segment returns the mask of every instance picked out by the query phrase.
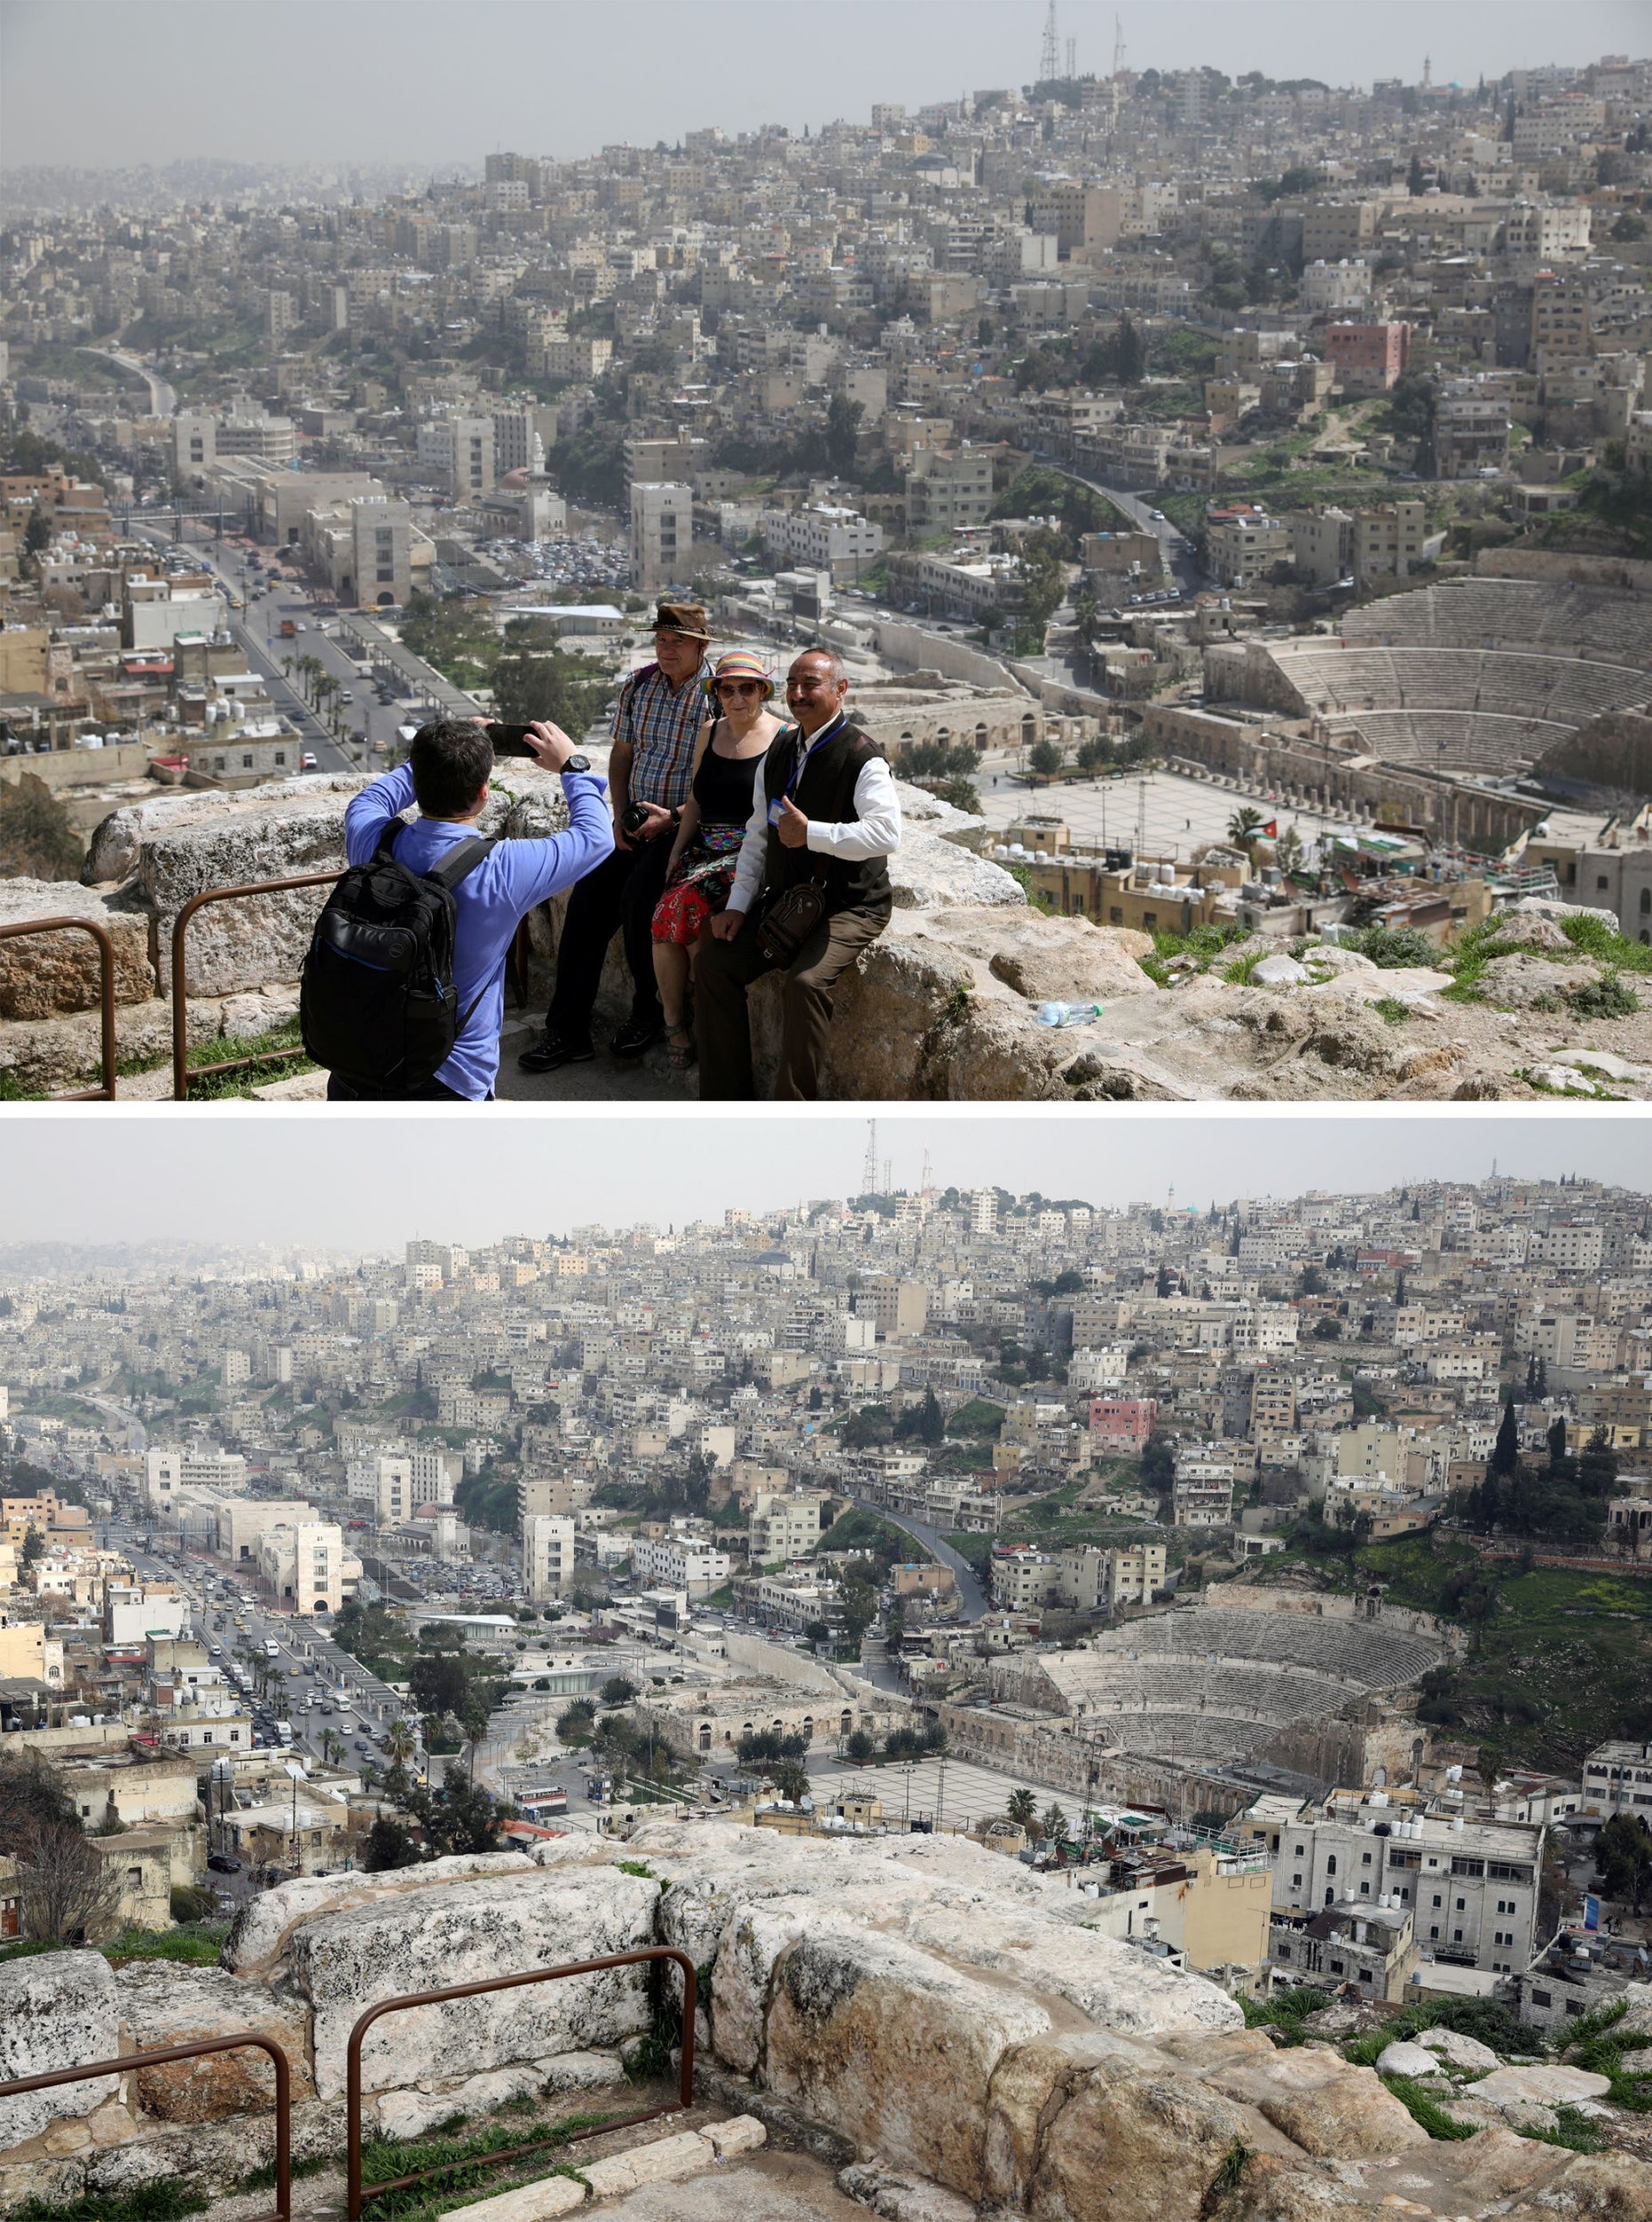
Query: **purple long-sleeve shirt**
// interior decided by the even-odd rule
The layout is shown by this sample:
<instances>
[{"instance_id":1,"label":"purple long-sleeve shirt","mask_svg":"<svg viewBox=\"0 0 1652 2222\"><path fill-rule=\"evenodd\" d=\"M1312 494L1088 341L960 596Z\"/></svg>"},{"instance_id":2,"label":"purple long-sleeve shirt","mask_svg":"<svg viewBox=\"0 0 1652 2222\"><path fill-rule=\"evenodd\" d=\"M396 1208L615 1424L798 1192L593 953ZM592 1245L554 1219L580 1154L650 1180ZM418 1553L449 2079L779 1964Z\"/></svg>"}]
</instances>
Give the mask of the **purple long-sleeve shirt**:
<instances>
[{"instance_id":1,"label":"purple long-sleeve shirt","mask_svg":"<svg viewBox=\"0 0 1652 2222\"><path fill-rule=\"evenodd\" d=\"M470 1100L487 1099L498 1073L505 964L517 924L537 904L571 886L609 856L615 845L604 779L595 773L567 773L563 781L571 824L567 831L545 839L504 839L454 890L457 913L454 973L458 1009L468 1013L451 1054L435 1077ZM411 770L404 764L377 779L351 800L345 819L347 859L353 867L371 860L387 826L415 802ZM394 837L396 860L413 872L427 872L476 830L473 825L419 817Z\"/></svg>"}]
</instances>

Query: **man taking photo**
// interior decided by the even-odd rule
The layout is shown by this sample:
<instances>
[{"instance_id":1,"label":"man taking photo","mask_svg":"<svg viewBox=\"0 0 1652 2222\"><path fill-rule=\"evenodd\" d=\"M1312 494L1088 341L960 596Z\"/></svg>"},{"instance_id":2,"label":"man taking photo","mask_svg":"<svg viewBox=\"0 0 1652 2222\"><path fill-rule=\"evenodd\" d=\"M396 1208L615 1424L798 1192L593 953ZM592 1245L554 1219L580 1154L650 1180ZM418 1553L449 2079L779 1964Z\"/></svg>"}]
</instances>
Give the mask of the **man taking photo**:
<instances>
[{"instance_id":1,"label":"man taking photo","mask_svg":"<svg viewBox=\"0 0 1652 2222\"><path fill-rule=\"evenodd\" d=\"M559 726L542 721L527 728L528 747L545 770L562 773L570 828L547 839L503 839L479 853L475 828L489 798L494 749L485 723L443 719L421 727L411 741L409 760L353 796L345 814L346 858L359 873L386 858L403 871L448 888L453 910L451 981L443 982L457 1027L450 1053L430 1077L364 1079L357 1059L366 1043L352 1037L351 948L360 949L354 968L364 1035L375 969L370 960L373 920L350 920L332 939L344 961L307 977L307 995L323 979L315 1016L328 1037L341 1043L327 1090L330 1100L486 1100L494 1093L502 1019L504 968L518 923L531 910L602 865L614 845L603 780ZM397 826L401 813L416 801L421 815L411 824Z\"/></svg>"},{"instance_id":2,"label":"man taking photo","mask_svg":"<svg viewBox=\"0 0 1652 2222\"><path fill-rule=\"evenodd\" d=\"M786 699L796 724L776 736L766 755L727 907L712 919L695 968L702 1100L750 1099L754 1092L746 989L766 971L785 965L781 1055L773 1092L777 1099L814 1099L839 976L887 926L892 907L886 859L899 848L902 819L892 775L876 743L850 721L844 709L849 681L838 657L818 648L798 655L788 673ZM818 891L818 918L793 952L776 947L772 932L789 893L806 888Z\"/></svg>"},{"instance_id":3,"label":"man taking photo","mask_svg":"<svg viewBox=\"0 0 1652 2222\"><path fill-rule=\"evenodd\" d=\"M620 689L608 769L614 827L612 855L579 883L567 907L557 952L555 985L542 1035L518 1056L522 1070L539 1074L593 1059L592 1017L609 942L621 929L633 986L632 1013L609 1043L614 1057L634 1059L662 1038L665 1030L653 962L651 921L666 879L674 834L691 785L696 736L705 714L704 683L711 673L706 651L711 638L703 606L692 603L660 602L656 612L653 662L634 672Z\"/></svg>"}]
</instances>

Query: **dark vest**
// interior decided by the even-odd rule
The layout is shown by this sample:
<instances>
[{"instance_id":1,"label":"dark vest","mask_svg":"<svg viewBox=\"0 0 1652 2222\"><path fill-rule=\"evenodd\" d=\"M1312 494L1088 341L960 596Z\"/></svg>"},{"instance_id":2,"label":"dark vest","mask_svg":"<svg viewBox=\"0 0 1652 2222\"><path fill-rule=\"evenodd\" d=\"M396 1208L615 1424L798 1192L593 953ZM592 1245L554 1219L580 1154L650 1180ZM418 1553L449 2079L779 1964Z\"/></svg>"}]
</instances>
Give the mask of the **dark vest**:
<instances>
[{"instance_id":1,"label":"dark vest","mask_svg":"<svg viewBox=\"0 0 1652 2222\"><path fill-rule=\"evenodd\" d=\"M769 899L798 882L816 878L823 885L828 915L849 909L889 914L892 906L886 858L851 860L829 858L806 848L791 849L781 843L776 827L770 825L762 891ZM790 798L810 819L838 824L858 818L853 792L860 771L870 756L882 756L881 747L850 722L812 752ZM796 726L787 726L772 741L763 761L762 777L765 796L771 804L785 789L797 759L801 739Z\"/></svg>"}]
</instances>

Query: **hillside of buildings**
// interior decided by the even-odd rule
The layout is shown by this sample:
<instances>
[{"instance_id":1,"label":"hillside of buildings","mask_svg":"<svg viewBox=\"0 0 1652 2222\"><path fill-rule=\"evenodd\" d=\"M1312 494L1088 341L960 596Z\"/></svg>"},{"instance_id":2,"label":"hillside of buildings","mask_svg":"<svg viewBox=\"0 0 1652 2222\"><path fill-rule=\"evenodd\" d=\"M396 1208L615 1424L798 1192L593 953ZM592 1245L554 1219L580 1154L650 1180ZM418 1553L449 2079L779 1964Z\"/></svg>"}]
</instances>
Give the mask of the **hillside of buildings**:
<instances>
[{"instance_id":1,"label":"hillside of buildings","mask_svg":"<svg viewBox=\"0 0 1652 2222\"><path fill-rule=\"evenodd\" d=\"M1197 1973L1255 2018L1309 1984L1313 2011L1347 1993L1386 2020L1463 2010L1504 2055L1617 2005L1644 1975L1652 1890L1652 1204L1578 1176L1241 1199L1202 1211L891 1182L874 1155L865 1194L678 1227L588 1226L471 1249L423 1235L387 1257L167 1244L1 1250L0 1925L30 1951L81 1935L120 1962L210 1965L232 1920L263 1936L286 1889L496 1853L579 1857L661 1821L874 1849L946 1845L1026 1889L1041 1877L1133 1964ZM1636 2151L1632 2074L1612 2066L1593 2139Z\"/></svg>"}]
</instances>

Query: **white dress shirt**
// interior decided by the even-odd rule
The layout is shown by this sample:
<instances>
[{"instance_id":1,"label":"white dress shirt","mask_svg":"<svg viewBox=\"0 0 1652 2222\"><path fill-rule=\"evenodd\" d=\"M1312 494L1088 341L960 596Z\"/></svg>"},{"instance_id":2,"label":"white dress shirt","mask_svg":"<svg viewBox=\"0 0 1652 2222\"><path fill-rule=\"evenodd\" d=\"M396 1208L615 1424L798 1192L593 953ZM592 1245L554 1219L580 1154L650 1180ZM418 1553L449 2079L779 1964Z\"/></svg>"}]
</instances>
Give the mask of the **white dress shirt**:
<instances>
[{"instance_id":1,"label":"white dress shirt","mask_svg":"<svg viewBox=\"0 0 1652 2222\"><path fill-rule=\"evenodd\" d=\"M813 852L849 862L892 854L900 847L902 827L899 801L890 766L882 756L869 756L858 775L852 795L857 818L839 823L810 819L805 847ZM769 800L761 771L755 783L753 813L746 826L727 907L728 911L743 914L749 910L761 887L767 854Z\"/></svg>"}]
</instances>

